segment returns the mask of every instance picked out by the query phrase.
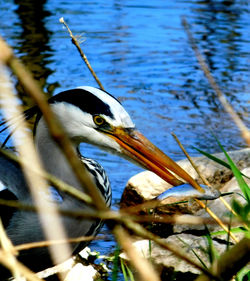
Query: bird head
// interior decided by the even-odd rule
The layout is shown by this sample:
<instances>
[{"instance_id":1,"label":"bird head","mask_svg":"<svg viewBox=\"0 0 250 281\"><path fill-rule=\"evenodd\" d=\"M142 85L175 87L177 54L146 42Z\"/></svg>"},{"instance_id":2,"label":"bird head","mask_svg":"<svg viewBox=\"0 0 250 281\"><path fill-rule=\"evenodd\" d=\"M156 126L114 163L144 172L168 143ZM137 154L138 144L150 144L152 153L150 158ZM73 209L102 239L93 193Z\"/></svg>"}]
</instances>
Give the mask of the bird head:
<instances>
[{"instance_id":1,"label":"bird head","mask_svg":"<svg viewBox=\"0 0 250 281\"><path fill-rule=\"evenodd\" d=\"M131 161L136 163L144 168L152 171L171 184L175 186L184 183L175 177L174 173L194 187L198 189L199 185L178 165L170 158L154 145L142 134L137 130L129 115L118 100L103 90L91 87L80 87L75 89L62 92L48 99L56 116L59 119L70 139L77 145L83 142L89 143L99 147L112 153L117 154Z\"/></svg>"}]
</instances>

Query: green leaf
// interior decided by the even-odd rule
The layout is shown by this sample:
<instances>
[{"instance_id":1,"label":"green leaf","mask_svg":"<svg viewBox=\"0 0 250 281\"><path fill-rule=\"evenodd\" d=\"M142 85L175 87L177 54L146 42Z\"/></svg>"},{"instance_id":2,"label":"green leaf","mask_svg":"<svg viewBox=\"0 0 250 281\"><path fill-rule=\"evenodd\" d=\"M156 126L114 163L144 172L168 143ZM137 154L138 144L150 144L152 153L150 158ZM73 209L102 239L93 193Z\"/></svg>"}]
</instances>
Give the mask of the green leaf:
<instances>
[{"instance_id":1,"label":"green leaf","mask_svg":"<svg viewBox=\"0 0 250 281\"><path fill-rule=\"evenodd\" d=\"M246 231L246 229L242 227L234 227L236 228L232 228L229 230L233 233L245 233ZM212 236L226 235L229 233L223 230L222 231L212 232L209 234Z\"/></svg>"},{"instance_id":2,"label":"green leaf","mask_svg":"<svg viewBox=\"0 0 250 281\"><path fill-rule=\"evenodd\" d=\"M249 204L250 202L250 189L243 178L239 170L234 163L219 141L220 140L216 139L220 147L224 153L228 161L234 175L238 183L240 188L241 188L243 195L244 193L245 198Z\"/></svg>"},{"instance_id":3,"label":"green leaf","mask_svg":"<svg viewBox=\"0 0 250 281\"><path fill-rule=\"evenodd\" d=\"M132 272L129 267L125 264L129 277L131 281L134 281L134 279L135 281L134 276Z\"/></svg>"},{"instance_id":4,"label":"green leaf","mask_svg":"<svg viewBox=\"0 0 250 281\"><path fill-rule=\"evenodd\" d=\"M230 165L228 163L221 159L216 157L215 156L204 151L200 149L193 146L193 148L197 150L199 152L215 162L231 170L232 170ZM249 177L244 174L240 172L242 176L244 176L246 178L250 179L250 177Z\"/></svg>"},{"instance_id":5,"label":"green leaf","mask_svg":"<svg viewBox=\"0 0 250 281\"><path fill-rule=\"evenodd\" d=\"M213 244L213 241L210 235L210 234L209 232L206 236L208 244L208 249L207 253L208 252L209 258L211 265L217 258L218 260L219 255L215 248Z\"/></svg>"},{"instance_id":6,"label":"green leaf","mask_svg":"<svg viewBox=\"0 0 250 281\"><path fill-rule=\"evenodd\" d=\"M204 268L208 269L207 265L205 263L202 259L196 252L192 247L191 249L189 249L196 257L202 265ZM176 236L178 240L180 240L186 247L190 248L190 245L187 243L182 239L178 236Z\"/></svg>"},{"instance_id":7,"label":"green leaf","mask_svg":"<svg viewBox=\"0 0 250 281\"><path fill-rule=\"evenodd\" d=\"M128 277L125 265L122 259L120 259L121 267L123 275L125 281L128 281Z\"/></svg>"},{"instance_id":8,"label":"green leaf","mask_svg":"<svg viewBox=\"0 0 250 281\"><path fill-rule=\"evenodd\" d=\"M233 200L232 203L232 207L239 217L248 225L250 224L250 204L246 203L247 204L243 205L237 201L235 200Z\"/></svg>"},{"instance_id":9,"label":"green leaf","mask_svg":"<svg viewBox=\"0 0 250 281\"><path fill-rule=\"evenodd\" d=\"M246 280L244 281L250 280L250 270L250 269L246 267L248 266L245 267L238 272L236 276L236 280L238 281L242 281Z\"/></svg>"},{"instance_id":10,"label":"green leaf","mask_svg":"<svg viewBox=\"0 0 250 281\"><path fill-rule=\"evenodd\" d=\"M117 281L118 279L119 265L119 261L120 247L117 245L115 250L114 253L113 267L112 274L112 281Z\"/></svg>"}]
</instances>

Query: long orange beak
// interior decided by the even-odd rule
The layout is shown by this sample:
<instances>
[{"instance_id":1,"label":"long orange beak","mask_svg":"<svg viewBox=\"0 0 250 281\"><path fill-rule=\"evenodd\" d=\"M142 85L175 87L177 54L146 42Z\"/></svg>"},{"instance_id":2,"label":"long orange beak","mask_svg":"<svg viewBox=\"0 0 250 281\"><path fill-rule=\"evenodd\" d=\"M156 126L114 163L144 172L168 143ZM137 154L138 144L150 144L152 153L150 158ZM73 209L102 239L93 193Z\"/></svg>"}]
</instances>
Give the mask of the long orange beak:
<instances>
[{"instance_id":1,"label":"long orange beak","mask_svg":"<svg viewBox=\"0 0 250 281\"><path fill-rule=\"evenodd\" d=\"M183 184L182 180L177 179L175 175L170 172L172 172L201 192L205 192L194 179L177 164L170 158L154 145L144 136L138 131L131 129L115 128L110 135L120 146L122 149L124 154L138 163L147 169L153 172L172 185L177 186Z\"/></svg>"}]
</instances>

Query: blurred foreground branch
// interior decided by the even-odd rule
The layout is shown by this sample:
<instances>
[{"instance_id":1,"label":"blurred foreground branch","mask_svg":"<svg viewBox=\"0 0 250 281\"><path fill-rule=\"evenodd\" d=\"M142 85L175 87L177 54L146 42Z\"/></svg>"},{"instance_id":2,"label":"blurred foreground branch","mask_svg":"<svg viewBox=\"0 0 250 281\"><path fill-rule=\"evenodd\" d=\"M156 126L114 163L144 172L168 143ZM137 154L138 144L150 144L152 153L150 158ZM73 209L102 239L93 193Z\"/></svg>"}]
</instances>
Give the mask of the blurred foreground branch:
<instances>
[{"instance_id":1,"label":"blurred foreground branch","mask_svg":"<svg viewBox=\"0 0 250 281\"><path fill-rule=\"evenodd\" d=\"M204 73L210 84L210 85L217 95L219 100L232 119L239 129L241 133L242 136L246 142L249 147L250 145L250 132L238 115L228 101L216 82L209 69L209 68L194 39L189 25L185 18L182 18L182 23L186 32L187 33L190 44L194 52L200 67Z\"/></svg>"},{"instance_id":2,"label":"blurred foreground branch","mask_svg":"<svg viewBox=\"0 0 250 281\"><path fill-rule=\"evenodd\" d=\"M48 190L47 182L43 178L38 176L24 165L22 168L32 195L36 203L37 210L43 226L46 237L50 240L57 239L64 239L66 238L62 224L58 214L56 205L48 201L44 201L40 195L42 193L46 194ZM19 129L14 139L14 142L20 155L20 159L26 159L27 162L31 163L35 170L42 170L42 168L34 146L32 135L27 129L26 123L24 119L19 124ZM21 110L16 97L13 91L11 83L7 74L7 72L3 65L0 65L0 87L1 85L0 96L1 104L7 120L14 118L18 116L22 116L22 110ZM66 244L62 245L51 245L49 248L53 259L55 263L60 262L62 258L67 258L70 254L70 248ZM50 210L51 214L50 219L51 224L48 226L48 219L44 213L45 210Z\"/></svg>"}]
</instances>

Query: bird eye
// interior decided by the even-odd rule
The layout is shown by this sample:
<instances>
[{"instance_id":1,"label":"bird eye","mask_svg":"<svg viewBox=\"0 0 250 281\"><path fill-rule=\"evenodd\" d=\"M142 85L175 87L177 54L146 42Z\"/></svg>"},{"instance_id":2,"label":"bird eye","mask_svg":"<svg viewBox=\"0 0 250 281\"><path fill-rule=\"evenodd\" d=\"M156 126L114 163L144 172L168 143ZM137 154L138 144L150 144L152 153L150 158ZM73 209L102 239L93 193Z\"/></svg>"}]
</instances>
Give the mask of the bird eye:
<instances>
[{"instance_id":1,"label":"bird eye","mask_svg":"<svg viewBox=\"0 0 250 281\"><path fill-rule=\"evenodd\" d=\"M101 116L97 115L95 115L94 117L93 115L93 120L96 125L100 126L104 124L105 122L105 121Z\"/></svg>"}]
</instances>

